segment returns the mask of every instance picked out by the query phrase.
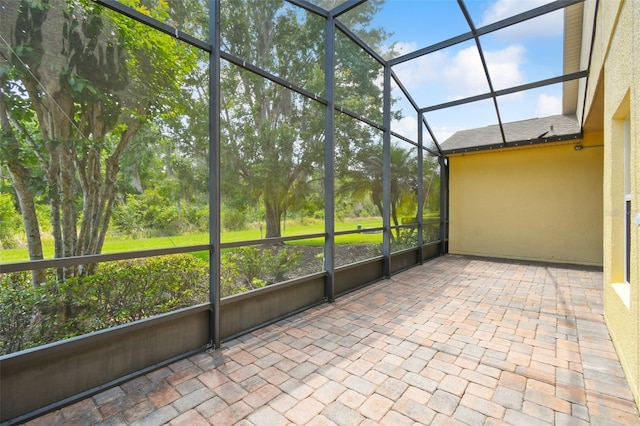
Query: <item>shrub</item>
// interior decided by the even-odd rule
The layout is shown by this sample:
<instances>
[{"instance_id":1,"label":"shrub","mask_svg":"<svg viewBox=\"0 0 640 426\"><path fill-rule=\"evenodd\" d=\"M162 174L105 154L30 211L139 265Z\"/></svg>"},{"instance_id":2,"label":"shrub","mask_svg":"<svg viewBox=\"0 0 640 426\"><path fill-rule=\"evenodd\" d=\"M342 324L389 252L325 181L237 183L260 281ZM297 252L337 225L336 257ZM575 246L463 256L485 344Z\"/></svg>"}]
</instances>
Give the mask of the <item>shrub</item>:
<instances>
[{"instance_id":1,"label":"shrub","mask_svg":"<svg viewBox=\"0 0 640 426\"><path fill-rule=\"evenodd\" d=\"M180 231L180 217L178 209L173 201L165 197L155 190L150 189L141 194L130 194L126 196L126 201L118 205L113 212L113 226L122 234L136 237L143 235L155 236L170 235L174 235Z\"/></svg>"},{"instance_id":2,"label":"shrub","mask_svg":"<svg viewBox=\"0 0 640 426\"><path fill-rule=\"evenodd\" d=\"M0 246L6 249L16 248L18 242L17 237L21 230L22 221L19 212L17 211L13 202L13 198L8 193L0 193Z\"/></svg>"},{"instance_id":3,"label":"shrub","mask_svg":"<svg viewBox=\"0 0 640 426\"><path fill-rule=\"evenodd\" d=\"M77 277L67 280L61 287L61 291L68 300L71 320L71 331L80 334L149 317L158 314L208 301L209 272L207 263L191 255L182 254L140 259L125 260L102 265L96 274L86 277Z\"/></svg>"},{"instance_id":4,"label":"shrub","mask_svg":"<svg viewBox=\"0 0 640 426\"><path fill-rule=\"evenodd\" d=\"M222 255L221 284L223 297L263 287L283 280L286 272L291 270L298 264L302 251L297 248L286 246L278 246L262 247L248 246L235 249Z\"/></svg>"},{"instance_id":5,"label":"shrub","mask_svg":"<svg viewBox=\"0 0 640 426\"><path fill-rule=\"evenodd\" d=\"M22 350L52 341L50 337L52 333L48 332L51 327L55 328L59 322L55 316L56 295L52 293L50 287L46 286L35 288L31 286L31 273L27 271L8 274L0 274L0 335L0 354L6 354ZM55 279L50 275L48 279Z\"/></svg>"},{"instance_id":6,"label":"shrub","mask_svg":"<svg viewBox=\"0 0 640 426\"><path fill-rule=\"evenodd\" d=\"M440 223L435 223L433 224L428 224L424 226L423 231L423 241L425 244L430 242L439 241L440 239Z\"/></svg>"},{"instance_id":7,"label":"shrub","mask_svg":"<svg viewBox=\"0 0 640 426\"><path fill-rule=\"evenodd\" d=\"M121 324L208 301L209 276L208 263L188 254L180 254L159 257L119 261L100 265L96 274L85 277L75 277L59 284L52 275L46 284L37 289L30 286L30 272L0 275L0 321L2 325L0 333L0 353L8 353Z\"/></svg>"},{"instance_id":8,"label":"shrub","mask_svg":"<svg viewBox=\"0 0 640 426\"><path fill-rule=\"evenodd\" d=\"M221 222L222 226L225 230L232 231L238 231L244 229L247 221L246 216L244 212L238 209L227 207L222 210L221 215Z\"/></svg>"},{"instance_id":9,"label":"shrub","mask_svg":"<svg viewBox=\"0 0 640 426\"><path fill-rule=\"evenodd\" d=\"M393 234L395 238L392 239L392 251L398 251L409 248L416 247L417 243L417 237L416 228L401 228L397 234Z\"/></svg>"}]
</instances>

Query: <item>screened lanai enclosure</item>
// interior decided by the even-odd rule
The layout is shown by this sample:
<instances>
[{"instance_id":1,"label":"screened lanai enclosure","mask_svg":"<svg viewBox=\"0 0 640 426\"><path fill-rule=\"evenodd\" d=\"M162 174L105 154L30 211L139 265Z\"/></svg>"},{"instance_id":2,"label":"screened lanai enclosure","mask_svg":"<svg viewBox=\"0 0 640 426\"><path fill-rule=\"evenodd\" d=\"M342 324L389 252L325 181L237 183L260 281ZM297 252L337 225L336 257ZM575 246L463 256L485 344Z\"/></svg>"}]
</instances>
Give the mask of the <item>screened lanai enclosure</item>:
<instances>
[{"instance_id":1,"label":"screened lanai enclosure","mask_svg":"<svg viewBox=\"0 0 640 426\"><path fill-rule=\"evenodd\" d=\"M2 421L17 422L51 410L188 355L218 346L231 339L448 252L448 153L559 141L581 137L576 118L578 93L585 85L588 64L580 64L582 9L580 1L239 0L0 0L0 256ZM560 114L573 123L566 132L510 132L507 123ZM491 129L491 137L447 146L453 134L480 127Z\"/></svg>"}]
</instances>

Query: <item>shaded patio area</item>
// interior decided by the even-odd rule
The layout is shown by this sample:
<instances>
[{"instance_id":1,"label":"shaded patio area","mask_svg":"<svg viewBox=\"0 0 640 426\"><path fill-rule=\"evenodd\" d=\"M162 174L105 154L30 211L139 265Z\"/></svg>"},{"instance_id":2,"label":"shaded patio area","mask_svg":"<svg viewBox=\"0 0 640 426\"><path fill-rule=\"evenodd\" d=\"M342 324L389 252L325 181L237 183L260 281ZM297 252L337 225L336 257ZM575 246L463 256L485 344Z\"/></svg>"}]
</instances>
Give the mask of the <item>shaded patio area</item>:
<instances>
[{"instance_id":1,"label":"shaded patio area","mask_svg":"<svg viewBox=\"0 0 640 426\"><path fill-rule=\"evenodd\" d=\"M190 357L28 423L33 425L70 424L128 424L155 425L238 424L251 425L470 424L560 425L603 424L640 425L640 417L603 320L602 273L592 268L494 260L446 255L323 305L309 310L225 344L223 349Z\"/></svg>"}]
</instances>

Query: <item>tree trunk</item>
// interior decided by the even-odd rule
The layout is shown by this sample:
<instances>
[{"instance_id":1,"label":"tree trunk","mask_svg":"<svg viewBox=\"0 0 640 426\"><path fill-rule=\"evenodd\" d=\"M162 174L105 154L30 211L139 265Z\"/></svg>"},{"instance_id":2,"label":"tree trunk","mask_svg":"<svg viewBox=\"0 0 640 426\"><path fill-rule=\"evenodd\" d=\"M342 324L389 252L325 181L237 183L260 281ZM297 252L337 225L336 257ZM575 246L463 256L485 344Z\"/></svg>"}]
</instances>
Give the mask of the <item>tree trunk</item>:
<instances>
[{"instance_id":1,"label":"tree trunk","mask_svg":"<svg viewBox=\"0 0 640 426\"><path fill-rule=\"evenodd\" d=\"M1 128L5 134L6 152L3 150L3 156L7 155L5 158L13 185L17 195L26 235L29 255L31 260L39 260L43 259L43 251L39 225L36 212L35 203L30 187L31 171L27 168L22 166L17 158L10 158L11 154L19 155L19 146L9 120L7 106L0 96L0 114ZM38 287L45 282L45 270L32 270L32 286Z\"/></svg>"},{"instance_id":2,"label":"tree trunk","mask_svg":"<svg viewBox=\"0 0 640 426\"><path fill-rule=\"evenodd\" d=\"M265 201L266 219L266 238L277 237L281 237L281 225L280 220L282 213L277 204L269 201Z\"/></svg>"}]
</instances>

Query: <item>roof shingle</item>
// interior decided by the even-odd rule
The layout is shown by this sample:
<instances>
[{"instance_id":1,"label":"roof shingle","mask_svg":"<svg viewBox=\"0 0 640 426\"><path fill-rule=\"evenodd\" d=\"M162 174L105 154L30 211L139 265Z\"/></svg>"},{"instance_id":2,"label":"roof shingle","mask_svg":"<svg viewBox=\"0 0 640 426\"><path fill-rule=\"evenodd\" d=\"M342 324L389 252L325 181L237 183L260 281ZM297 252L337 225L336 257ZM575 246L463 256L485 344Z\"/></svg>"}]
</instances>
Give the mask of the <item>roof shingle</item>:
<instances>
[{"instance_id":1,"label":"roof shingle","mask_svg":"<svg viewBox=\"0 0 640 426\"><path fill-rule=\"evenodd\" d=\"M550 138L554 140L561 136L580 134L580 127L575 115L558 115L531 119L502 124L507 142L538 141ZM495 145L503 143L498 124L485 127L458 131L449 138L441 143L441 147L444 152L450 152L464 149Z\"/></svg>"}]
</instances>

